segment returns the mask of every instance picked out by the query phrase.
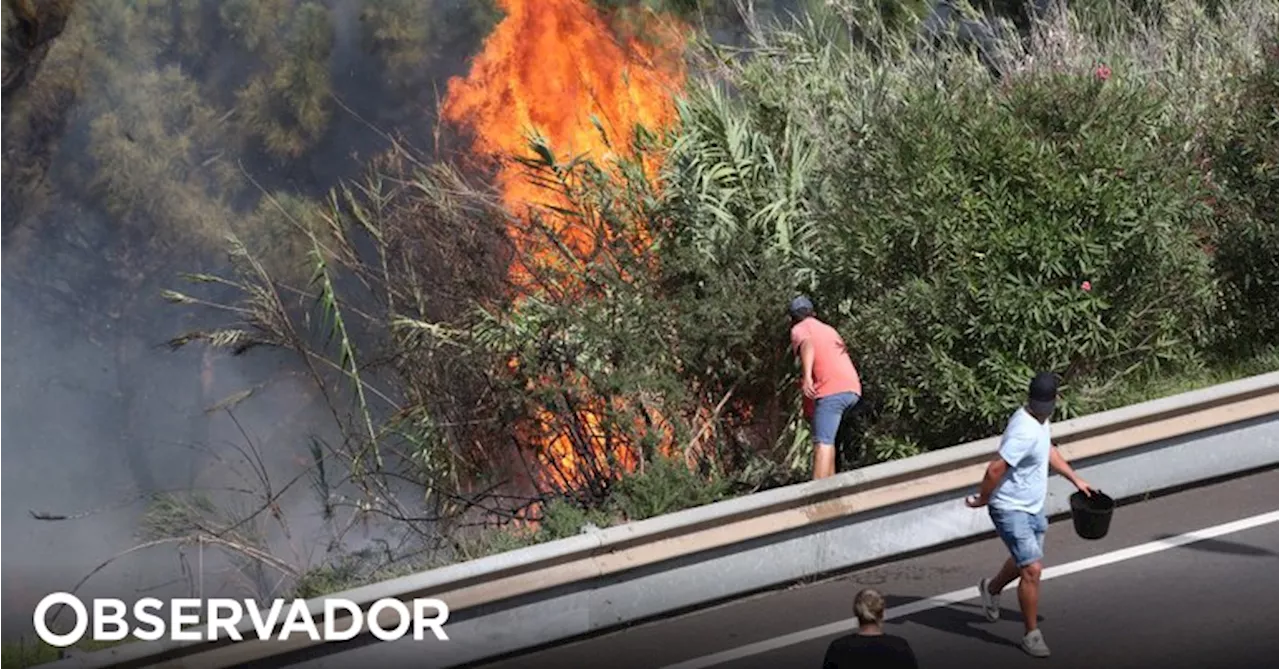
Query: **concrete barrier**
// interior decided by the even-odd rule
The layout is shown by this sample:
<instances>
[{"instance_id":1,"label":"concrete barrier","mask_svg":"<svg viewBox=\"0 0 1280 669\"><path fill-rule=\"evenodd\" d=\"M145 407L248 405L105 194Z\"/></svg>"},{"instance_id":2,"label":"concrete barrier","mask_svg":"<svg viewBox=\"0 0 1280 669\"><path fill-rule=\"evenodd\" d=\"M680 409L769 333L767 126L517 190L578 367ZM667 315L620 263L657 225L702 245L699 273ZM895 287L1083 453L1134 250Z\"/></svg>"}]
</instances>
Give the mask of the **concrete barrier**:
<instances>
[{"instance_id":1,"label":"concrete barrier","mask_svg":"<svg viewBox=\"0 0 1280 669\"><path fill-rule=\"evenodd\" d=\"M382 598L438 597L450 604L449 640L377 642L367 637L343 643L318 644L308 640L133 644L56 663L66 667L145 666L221 667L232 666L455 666L605 630L824 573L850 569L990 532L986 514L966 508L961 498L974 489L998 442L992 438L811 482L770 491L372 585L336 595L363 603ZM1069 461L1095 486L1118 499L1277 464L1280 458L1278 375L1274 373L1055 424L1053 437ZM1048 504L1050 514L1066 512L1070 484L1053 476Z\"/></svg>"}]
</instances>

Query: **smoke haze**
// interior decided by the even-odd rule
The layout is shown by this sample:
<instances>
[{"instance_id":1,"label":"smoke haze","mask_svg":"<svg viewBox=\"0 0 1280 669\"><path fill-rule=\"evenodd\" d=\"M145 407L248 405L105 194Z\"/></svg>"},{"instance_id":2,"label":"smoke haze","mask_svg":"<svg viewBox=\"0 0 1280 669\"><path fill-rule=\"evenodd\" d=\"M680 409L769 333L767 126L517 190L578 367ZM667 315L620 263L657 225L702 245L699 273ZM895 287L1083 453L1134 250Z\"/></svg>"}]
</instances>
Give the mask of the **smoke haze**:
<instances>
[{"instance_id":1,"label":"smoke haze","mask_svg":"<svg viewBox=\"0 0 1280 669\"><path fill-rule=\"evenodd\" d=\"M259 349L240 357L164 347L164 341L221 315L161 301L162 289L184 289L179 272L219 273L227 268L220 236L204 228L244 223L258 207L263 190L316 197L361 172L366 161L390 147L384 131L425 149L434 148L437 98L449 77L460 74L497 17L491 6L468 0L334 0L322 4L331 33L308 36L300 9L311 4L280 0L241 0L165 3L145 17L139 3L82 0L18 99L5 105L5 212L0 327L2 334L3 627L6 641L30 633L33 606L49 592L72 589L95 568L148 541L143 521L159 494L207 497L214 509L245 515L262 506L263 473L279 496L273 509L252 522L271 553L298 571L326 560L334 530L309 476L312 438L333 439L335 420L296 358ZM168 543L130 553L93 575L77 593L81 597L191 596L281 597L281 575L269 569L239 569L221 550ZM311 66L328 72L327 89L356 114L327 103L323 119L304 103L280 113L280 99L263 106L279 116L255 120L250 76L262 75L265 86L317 81ZM344 534L342 550L354 550L389 536L374 526ZM211 407L251 388L254 394L225 412ZM317 63L279 47L312 44ZM731 26L714 26L715 35L737 41L743 34ZM244 36L259 28L266 32L257 43ZM324 89L297 94L329 100Z\"/></svg>"}]
</instances>

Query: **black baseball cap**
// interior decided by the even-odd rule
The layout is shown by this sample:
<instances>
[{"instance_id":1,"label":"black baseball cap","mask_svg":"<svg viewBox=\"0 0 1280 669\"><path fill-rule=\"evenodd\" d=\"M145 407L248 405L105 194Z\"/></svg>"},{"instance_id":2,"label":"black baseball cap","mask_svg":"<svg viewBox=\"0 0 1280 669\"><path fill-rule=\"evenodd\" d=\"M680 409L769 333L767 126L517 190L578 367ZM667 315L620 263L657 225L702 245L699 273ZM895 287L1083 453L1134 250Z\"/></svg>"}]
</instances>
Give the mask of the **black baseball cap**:
<instances>
[{"instance_id":1,"label":"black baseball cap","mask_svg":"<svg viewBox=\"0 0 1280 669\"><path fill-rule=\"evenodd\" d=\"M1040 372L1035 375L1029 386L1029 400L1028 405L1031 411L1039 415L1048 416L1052 414L1056 406L1058 391L1058 376L1050 372Z\"/></svg>"}]
</instances>

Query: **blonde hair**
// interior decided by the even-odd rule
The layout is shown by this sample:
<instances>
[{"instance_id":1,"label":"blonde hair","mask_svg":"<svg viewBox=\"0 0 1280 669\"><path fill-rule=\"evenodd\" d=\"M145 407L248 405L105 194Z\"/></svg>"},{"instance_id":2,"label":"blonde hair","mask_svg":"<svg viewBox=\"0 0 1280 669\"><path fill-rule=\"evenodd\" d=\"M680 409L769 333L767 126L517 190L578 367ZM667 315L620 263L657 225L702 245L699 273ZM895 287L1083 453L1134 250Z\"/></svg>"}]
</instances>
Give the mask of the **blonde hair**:
<instances>
[{"instance_id":1,"label":"blonde hair","mask_svg":"<svg viewBox=\"0 0 1280 669\"><path fill-rule=\"evenodd\" d=\"M855 595L853 606L854 612L860 624L878 624L883 621L885 610L884 600L881 594L875 590L867 588L862 590Z\"/></svg>"}]
</instances>

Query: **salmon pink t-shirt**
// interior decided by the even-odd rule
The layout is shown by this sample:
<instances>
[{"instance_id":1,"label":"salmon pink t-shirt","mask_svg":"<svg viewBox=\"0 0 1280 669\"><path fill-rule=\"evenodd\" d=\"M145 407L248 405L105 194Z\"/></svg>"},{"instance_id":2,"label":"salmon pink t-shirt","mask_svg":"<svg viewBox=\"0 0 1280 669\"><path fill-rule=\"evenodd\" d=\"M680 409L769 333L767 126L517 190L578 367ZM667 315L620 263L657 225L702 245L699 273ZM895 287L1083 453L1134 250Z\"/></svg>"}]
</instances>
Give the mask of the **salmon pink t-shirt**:
<instances>
[{"instance_id":1,"label":"salmon pink t-shirt","mask_svg":"<svg viewBox=\"0 0 1280 669\"><path fill-rule=\"evenodd\" d=\"M791 332L791 344L796 356L800 355L801 346L806 340L810 343L814 351L813 378L818 398L846 392L852 392L862 396L862 389L859 375L846 349L845 343L835 329L813 317L809 317L792 327Z\"/></svg>"}]
</instances>

